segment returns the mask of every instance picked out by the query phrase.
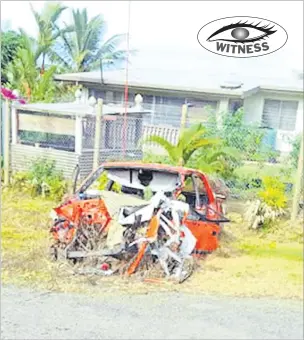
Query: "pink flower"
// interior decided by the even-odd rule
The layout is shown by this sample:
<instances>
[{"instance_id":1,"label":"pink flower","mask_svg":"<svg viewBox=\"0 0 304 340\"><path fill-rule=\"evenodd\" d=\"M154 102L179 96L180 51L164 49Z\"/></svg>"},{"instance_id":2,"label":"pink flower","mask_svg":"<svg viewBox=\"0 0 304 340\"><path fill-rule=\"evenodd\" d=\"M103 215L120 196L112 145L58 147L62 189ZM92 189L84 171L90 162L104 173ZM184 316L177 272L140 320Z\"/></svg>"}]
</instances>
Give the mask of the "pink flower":
<instances>
[{"instance_id":1,"label":"pink flower","mask_svg":"<svg viewBox=\"0 0 304 340\"><path fill-rule=\"evenodd\" d=\"M2 86L1 91L2 96L8 99L15 100L18 98L14 95L12 90L5 88L4 89Z\"/></svg>"},{"instance_id":2,"label":"pink flower","mask_svg":"<svg viewBox=\"0 0 304 340\"><path fill-rule=\"evenodd\" d=\"M19 100L17 101L21 104L26 104L26 102L23 98L19 97L19 98L14 94L12 90L2 87L1 88L1 94L4 98L12 100Z\"/></svg>"}]
</instances>

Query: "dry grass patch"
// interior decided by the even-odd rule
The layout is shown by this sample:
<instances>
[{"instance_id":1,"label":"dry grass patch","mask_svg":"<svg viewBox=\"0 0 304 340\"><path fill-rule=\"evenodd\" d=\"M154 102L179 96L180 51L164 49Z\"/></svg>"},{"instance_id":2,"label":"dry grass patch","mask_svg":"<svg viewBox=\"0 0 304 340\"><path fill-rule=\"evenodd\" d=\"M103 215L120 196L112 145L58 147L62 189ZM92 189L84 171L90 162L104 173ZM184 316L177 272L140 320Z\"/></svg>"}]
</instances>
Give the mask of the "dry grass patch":
<instances>
[{"instance_id":1,"label":"dry grass patch","mask_svg":"<svg viewBox=\"0 0 304 340\"><path fill-rule=\"evenodd\" d=\"M50 242L49 227L49 213L55 202L27 197L21 194L8 191L2 193L2 219L1 236L2 258L2 284L26 285L64 292L84 292L88 294L101 295L137 293L179 291L194 293L210 293L240 296L268 296L303 299L303 242L303 225L291 228L287 226L279 227L271 232L263 233L256 233L250 232L245 228L240 220L236 223L232 223L227 227L219 250L204 261L200 261L198 269L190 279L181 285L176 284L162 280L151 283L144 283L138 277L130 278L113 277L103 278L92 276L75 276L71 267L66 263L51 263L48 258L48 250Z\"/></svg>"}]
</instances>

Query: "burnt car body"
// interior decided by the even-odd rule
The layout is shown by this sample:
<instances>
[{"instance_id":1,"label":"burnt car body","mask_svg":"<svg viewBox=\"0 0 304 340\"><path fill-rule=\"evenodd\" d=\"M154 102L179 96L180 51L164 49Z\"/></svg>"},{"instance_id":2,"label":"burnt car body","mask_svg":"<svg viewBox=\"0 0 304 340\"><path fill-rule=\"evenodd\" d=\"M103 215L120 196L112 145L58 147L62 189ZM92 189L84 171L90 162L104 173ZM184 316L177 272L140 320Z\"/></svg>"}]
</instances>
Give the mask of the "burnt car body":
<instances>
[{"instance_id":1,"label":"burnt car body","mask_svg":"<svg viewBox=\"0 0 304 340\"><path fill-rule=\"evenodd\" d=\"M206 175L198 170L181 167L177 167L160 164L156 164L136 162L114 162L103 164L88 176L70 198L69 196L63 205L69 202L86 201L94 200L99 196L99 192L90 189L105 172L107 173L107 181L105 190L111 192L115 183L119 183L121 187L121 194L126 196L125 205L128 205L128 197L133 196L143 199L145 189L149 187L153 194L159 191L164 191L167 197L174 199L178 199L182 198L190 207L190 211L185 222L186 225L197 239L195 250L196 254L205 254L210 253L217 249L219 245L219 237L223 223L229 220L223 216L223 204L224 196L215 194ZM75 184L77 179L76 175Z\"/></svg>"}]
</instances>

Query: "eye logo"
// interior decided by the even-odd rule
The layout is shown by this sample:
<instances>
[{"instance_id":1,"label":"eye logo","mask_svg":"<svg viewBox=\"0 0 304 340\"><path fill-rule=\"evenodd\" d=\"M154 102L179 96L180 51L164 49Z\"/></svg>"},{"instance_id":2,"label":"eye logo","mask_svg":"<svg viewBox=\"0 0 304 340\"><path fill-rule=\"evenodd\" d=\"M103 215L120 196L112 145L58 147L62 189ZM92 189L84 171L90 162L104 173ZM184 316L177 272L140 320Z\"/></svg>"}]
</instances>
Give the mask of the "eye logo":
<instances>
[{"instance_id":1,"label":"eye logo","mask_svg":"<svg viewBox=\"0 0 304 340\"><path fill-rule=\"evenodd\" d=\"M238 23L225 26L218 30L210 36L210 37L206 40L210 42L215 41L222 41L240 43L254 42L256 41L263 40L276 32L276 30L271 30L276 26L268 27L269 25L259 26L261 22L256 25L251 24L247 24L247 20L243 25L240 20ZM228 31L231 30L230 35L235 39L221 38L216 38L219 34ZM248 28L259 31L263 33L256 37L251 37L250 31ZM210 39L215 38L214 41Z\"/></svg>"},{"instance_id":2,"label":"eye logo","mask_svg":"<svg viewBox=\"0 0 304 340\"><path fill-rule=\"evenodd\" d=\"M211 52L221 55L229 57L243 58L256 57L272 53L283 47L287 41L287 33L283 27L269 20L260 18L246 17L230 17L213 21L202 27L198 33L197 39L201 46Z\"/></svg>"}]
</instances>

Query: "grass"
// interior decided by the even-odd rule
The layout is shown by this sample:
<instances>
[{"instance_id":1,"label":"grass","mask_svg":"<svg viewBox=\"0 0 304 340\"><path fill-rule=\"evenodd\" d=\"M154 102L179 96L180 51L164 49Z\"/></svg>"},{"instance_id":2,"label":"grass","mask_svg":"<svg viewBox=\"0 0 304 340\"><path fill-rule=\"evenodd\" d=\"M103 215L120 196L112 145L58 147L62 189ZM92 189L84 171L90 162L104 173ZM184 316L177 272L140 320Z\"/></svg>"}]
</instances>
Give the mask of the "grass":
<instances>
[{"instance_id":1,"label":"grass","mask_svg":"<svg viewBox=\"0 0 304 340\"><path fill-rule=\"evenodd\" d=\"M293 182L293 178L295 178L295 174L296 170L292 170L290 174L288 175L282 175L284 174L284 170L286 170L286 164L278 163L273 164L264 162L259 163L257 162L249 162L238 168L235 171L236 175L247 178L262 178L266 176L272 176L274 177L279 176L283 178L283 181L288 182Z\"/></svg>"},{"instance_id":2,"label":"grass","mask_svg":"<svg viewBox=\"0 0 304 340\"><path fill-rule=\"evenodd\" d=\"M248 255L256 257L287 260L288 261L303 261L303 246L296 243L294 244L278 244L275 242L271 242L264 244L245 243L240 245L239 249L242 249Z\"/></svg>"},{"instance_id":3,"label":"grass","mask_svg":"<svg viewBox=\"0 0 304 340\"><path fill-rule=\"evenodd\" d=\"M2 221L1 236L2 258L2 283L26 286L30 286L64 292L83 292L94 295L135 293L142 294L155 291L162 292L174 291L194 293L209 293L238 296L266 296L303 299L303 229L302 222L292 226L287 222L272 229L261 232L252 232L244 227L240 216L232 216L232 222L225 230L220 249L205 260L200 262L198 270L194 273L193 277L180 286L163 280L159 283L144 283L137 278L124 279L119 277L100 278L83 276L73 276L70 266L66 263L51 263L48 258L48 249L50 242L48 215L55 202L27 197L21 194L10 191L2 192Z\"/></svg>"}]
</instances>

